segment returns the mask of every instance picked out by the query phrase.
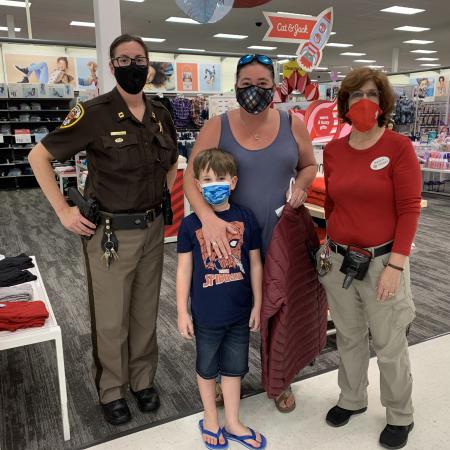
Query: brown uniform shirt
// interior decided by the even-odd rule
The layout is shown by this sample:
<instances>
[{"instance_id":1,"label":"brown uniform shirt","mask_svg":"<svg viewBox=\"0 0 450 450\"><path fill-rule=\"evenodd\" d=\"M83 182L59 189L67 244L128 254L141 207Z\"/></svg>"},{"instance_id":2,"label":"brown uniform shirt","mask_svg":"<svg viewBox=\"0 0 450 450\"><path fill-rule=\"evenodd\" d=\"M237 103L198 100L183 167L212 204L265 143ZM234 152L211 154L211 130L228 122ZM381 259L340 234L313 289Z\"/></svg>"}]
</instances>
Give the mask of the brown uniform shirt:
<instances>
[{"instance_id":1,"label":"brown uniform shirt","mask_svg":"<svg viewBox=\"0 0 450 450\"><path fill-rule=\"evenodd\" d=\"M169 112L158 102L146 98L146 110L141 123L131 113L116 87L108 93L74 107L61 126L45 137L41 142L54 158L62 163L82 150L87 150L88 168L88 177L86 182L85 197L96 198L102 210L110 212L143 211L154 207L161 203L164 184L168 170L177 160L178 156L176 138L176 131Z\"/></svg>"}]
</instances>

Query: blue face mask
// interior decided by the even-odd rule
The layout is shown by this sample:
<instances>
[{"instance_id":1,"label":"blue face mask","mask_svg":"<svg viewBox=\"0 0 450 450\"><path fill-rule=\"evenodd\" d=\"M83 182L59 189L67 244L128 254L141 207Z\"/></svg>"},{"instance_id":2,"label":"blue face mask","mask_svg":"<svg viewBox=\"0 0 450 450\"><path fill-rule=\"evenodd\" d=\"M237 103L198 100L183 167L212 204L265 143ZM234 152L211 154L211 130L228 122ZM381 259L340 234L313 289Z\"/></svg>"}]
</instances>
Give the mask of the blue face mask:
<instances>
[{"instance_id":1,"label":"blue face mask","mask_svg":"<svg viewBox=\"0 0 450 450\"><path fill-rule=\"evenodd\" d=\"M205 183L201 185L202 190L202 194L205 200L211 205L220 205L227 201L231 193L231 188L229 182L213 182L209 183Z\"/></svg>"}]
</instances>

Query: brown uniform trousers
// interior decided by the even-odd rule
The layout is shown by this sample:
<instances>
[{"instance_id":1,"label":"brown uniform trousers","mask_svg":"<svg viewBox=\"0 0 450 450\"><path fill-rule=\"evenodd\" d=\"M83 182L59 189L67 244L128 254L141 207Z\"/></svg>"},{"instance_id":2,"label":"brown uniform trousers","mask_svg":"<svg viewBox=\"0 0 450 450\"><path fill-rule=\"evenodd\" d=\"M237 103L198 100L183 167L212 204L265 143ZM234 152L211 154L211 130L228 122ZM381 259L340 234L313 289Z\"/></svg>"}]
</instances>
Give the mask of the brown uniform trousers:
<instances>
[{"instance_id":1,"label":"brown uniform trousers","mask_svg":"<svg viewBox=\"0 0 450 450\"><path fill-rule=\"evenodd\" d=\"M369 354L369 328L372 338L372 344L377 356L380 375L381 404L386 408L387 423L393 425L408 425L413 422L413 409L411 397L412 389L412 381L406 332L408 326L415 317L415 312L410 285L409 260L406 264L401 276L400 287L395 296L383 302L379 302L376 298L378 280L389 260L390 254L380 256L371 261L369 270L363 281L354 280L348 289L341 288L345 275L339 270L344 257L337 253L331 252L332 267L330 272L319 279L326 291L330 311L336 330L338 352L340 357L338 376L338 383L341 390L338 406L351 410L357 410L367 406L367 397Z\"/></svg>"},{"instance_id":2,"label":"brown uniform trousers","mask_svg":"<svg viewBox=\"0 0 450 450\"><path fill-rule=\"evenodd\" d=\"M118 253L119 259L112 262L109 269L102 258L101 242L104 226L100 225L91 240L84 242L84 251L88 283L91 319L95 382L99 393L100 402L104 404L125 397L128 383L133 391L138 391L152 386L157 366L158 355L156 325L163 264L163 219L161 213L154 221L149 223L146 229L115 230L119 243Z\"/></svg>"}]
</instances>

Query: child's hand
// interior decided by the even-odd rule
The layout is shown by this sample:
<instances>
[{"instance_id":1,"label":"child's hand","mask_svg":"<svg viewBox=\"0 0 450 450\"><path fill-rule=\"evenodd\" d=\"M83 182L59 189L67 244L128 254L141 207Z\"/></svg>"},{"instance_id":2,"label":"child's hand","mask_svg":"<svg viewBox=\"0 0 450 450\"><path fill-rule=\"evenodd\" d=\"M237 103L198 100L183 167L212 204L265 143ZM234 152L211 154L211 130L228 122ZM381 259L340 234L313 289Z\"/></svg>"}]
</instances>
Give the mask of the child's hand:
<instances>
[{"instance_id":1,"label":"child's hand","mask_svg":"<svg viewBox=\"0 0 450 450\"><path fill-rule=\"evenodd\" d=\"M191 317L188 313L184 313L186 314L179 314L178 317L178 329L182 337L186 339L192 340L192 339L194 335L193 325Z\"/></svg>"},{"instance_id":2,"label":"child's hand","mask_svg":"<svg viewBox=\"0 0 450 450\"><path fill-rule=\"evenodd\" d=\"M251 313L249 323L250 331L255 332L259 331L260 327L260 309L258 308L253 307L251 311Z\"/></svg>"}]
</instances>

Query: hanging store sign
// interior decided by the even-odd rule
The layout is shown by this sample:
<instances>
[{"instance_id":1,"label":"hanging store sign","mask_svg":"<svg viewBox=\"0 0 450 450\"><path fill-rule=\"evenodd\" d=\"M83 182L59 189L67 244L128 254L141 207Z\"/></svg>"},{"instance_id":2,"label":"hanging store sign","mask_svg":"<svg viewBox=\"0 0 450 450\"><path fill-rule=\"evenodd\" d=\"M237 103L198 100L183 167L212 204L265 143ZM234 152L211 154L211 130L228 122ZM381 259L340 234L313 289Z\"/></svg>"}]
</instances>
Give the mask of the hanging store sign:
<instances>
[{"instance_id":1,"label":"hanging store sign","mask_svg":"<svg viewBox=\"0 0 450 450\"><path fill-rule=\"evenodd\" d=\"M316 17L305 16L282 13L263 12L270 27L262 40L269 41L292 43L301 44L296 52L298 65L302 69L309 72L319 65L322 58L323 50L327 42L332 30L333 20L333 8L329 7Z\"/></svg>"},{"instance_id":2,"label":"hanging store sign","mask_svg":"<svg viewBox=\"0 0 450 450\"><path fill-rule=\"evenodd\" d=\"M343 122L338 118L337 105L337 101L331 102L320 100L312 102L306 111L304 121L308 130L311 139L313 143L325 143L345 136L349 134L351 130L351 126L348 124Z\"/></svg>"}]
</instances>

